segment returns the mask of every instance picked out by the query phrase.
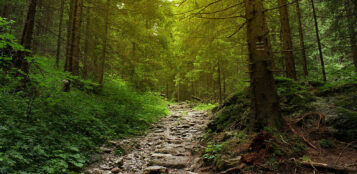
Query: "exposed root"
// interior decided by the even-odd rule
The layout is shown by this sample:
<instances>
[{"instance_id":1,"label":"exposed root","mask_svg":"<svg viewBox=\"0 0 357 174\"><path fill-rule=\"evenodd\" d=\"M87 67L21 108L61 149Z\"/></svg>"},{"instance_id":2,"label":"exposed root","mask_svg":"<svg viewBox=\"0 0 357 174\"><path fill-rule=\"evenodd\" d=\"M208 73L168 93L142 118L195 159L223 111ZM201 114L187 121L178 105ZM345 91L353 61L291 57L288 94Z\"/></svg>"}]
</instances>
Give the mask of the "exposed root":
<instances>
[{"instance_id":1,"label":"exposed root","mask_svg":"<svg viewBox=\"0 0 357 174\"><path fill-rule=\"evenodd\" d=\"M306 167L310 167L315 169L326 170L334 172L344 172L353 173L357 173L357 169L345 167L339 166L334 166L323 163L314 162L310 161L310 162L305 161L301 161L303 162L298 162L302 165Z\"/></svg>"},{"instance_id":2,"label":"exposed root","mask_svg":"<svg viewBox=\"0 0 357 174\"><path fill-rule=\"evenodd\" d=\"M311 147L315 149L316 150L318 150L318 148L310 142L302 135L297 132L289 123L288 125L291 131L292 132L297 136L303 139L303 141Z\"/></svg>"},{"instance_id":3,"label":"exposed root","mask_svg":"<svg viewBox=\"0 0 357 174\"><path fill-rule=\"evenodd\" d=\"M337 164L342 155L346 149L354 143L357 142L357 141L353 141L353 142L348 143L343 149L340 153L338 157L335 162L335 166Z\"/></svg>"},{"instance_id":4,"label":"exposed root","mask_svg":"<svg viewBox=\"0 0 357 174\"><path fill-rule=\"evenodd\" d=\"M317 129L319 129L321 124L322 124L322 122L325 117L322 113L316 112L310 112L303 114L299 119L295 121L295 124L299 124L309 116L317 116L319 120L318 119L317 125Z\"/></svg>"}]
</instances>

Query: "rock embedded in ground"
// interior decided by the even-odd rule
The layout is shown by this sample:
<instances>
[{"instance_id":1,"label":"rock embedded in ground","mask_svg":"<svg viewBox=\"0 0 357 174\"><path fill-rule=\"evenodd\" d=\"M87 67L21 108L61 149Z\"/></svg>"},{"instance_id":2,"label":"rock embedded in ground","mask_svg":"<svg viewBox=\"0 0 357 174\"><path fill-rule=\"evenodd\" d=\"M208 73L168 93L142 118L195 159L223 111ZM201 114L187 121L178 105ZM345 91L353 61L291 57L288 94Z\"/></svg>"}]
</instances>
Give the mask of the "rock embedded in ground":
<instances>
[{"instance_id":1,"label":"rock embedded in ground","mask_svg":"<svg viewBox=\"0 0 357 174\"><path fill-rule=\"evenodd\" d=\"M186 167L190 159L189 157L179 156L169 156L161 159L155 159L151 161L150 162L151 165L163 166L169 168L177 169L181 169Z\"/></svg>"},{"instance_id":2,"label":"rock embedded in ground","mask_svg":"<svg viewBox=\"0 0 357 174\"><path fill-rule=\"evenodd\" d=\"M168 174L168 169L166 167L158 166L149 166L151 167L147 167L146 170L145 168L143 174Z\"/></svg>"},{"instance_id":3,"label":"rock embedded in ground","mask_svg":"<svg viewBox=\"0 0 357 174\"><path fill-rule=\"evenodd\" d=\"M113 173L119 173L121 170L120 169L116 167L117 168L114 168L110 171Z\"/></svg>"},{"instance_id":4,"label":"rock embedded in ground","mask_svg":"<svg viewBox=\"0 0 357 174\"><path fill-rule=\"evenodd\" d=\"M167 174L194 174L193 172L198 166L198 161L194 162L195 161L192 153L195 147L199 147L199 140L204 134L204 130L207 126L209 118L206 112L200 111L193 111L188 105L180 105L170 106L171 115L161 119L160 121L151 128L149 133L144 137L136 137L123 140L112 141L109 143L111 147L101 147L105 153L102 156L103 161L91 164L86 171L87 173L94 174L94 171L102 174L107 173L134 174ZM124 152L123 156L120 157L114 154L118 148Z\"/></svg>"}]
</instances>

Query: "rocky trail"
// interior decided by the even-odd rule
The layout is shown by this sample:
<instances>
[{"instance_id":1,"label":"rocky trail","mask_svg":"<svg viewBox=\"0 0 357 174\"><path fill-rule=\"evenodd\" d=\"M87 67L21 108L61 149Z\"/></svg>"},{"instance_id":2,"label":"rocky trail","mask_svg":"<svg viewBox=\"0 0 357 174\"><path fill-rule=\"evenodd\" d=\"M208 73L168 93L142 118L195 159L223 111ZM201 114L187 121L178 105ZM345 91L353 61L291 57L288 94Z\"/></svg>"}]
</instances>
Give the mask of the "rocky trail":
<instances>
[{"instance_id":1,"label":"rocky trail","mask_svg":"<svg viewBox=\"0 0 357 174\"><path fill-rule=\"evenodd\" d=\"M171 114L167 117L163 118L156 124L152 127L150 132L146 136L140 137L136 137L124 140L112 141L107 145L101 148L104 153L102 154L93 155L92 159L92 163L85 171L85 173L92 174L108 174L112 173L127 174L158 174L162 173L175 174L194 174L194 172L198 167L199 158L195 158L195 153L200 147L199 142L204 134L204 130L209 122L209 118L207 113L203 111L195 111L187 104L180 104L171 106L170 107Z\"/></svg>"}]
</instances>

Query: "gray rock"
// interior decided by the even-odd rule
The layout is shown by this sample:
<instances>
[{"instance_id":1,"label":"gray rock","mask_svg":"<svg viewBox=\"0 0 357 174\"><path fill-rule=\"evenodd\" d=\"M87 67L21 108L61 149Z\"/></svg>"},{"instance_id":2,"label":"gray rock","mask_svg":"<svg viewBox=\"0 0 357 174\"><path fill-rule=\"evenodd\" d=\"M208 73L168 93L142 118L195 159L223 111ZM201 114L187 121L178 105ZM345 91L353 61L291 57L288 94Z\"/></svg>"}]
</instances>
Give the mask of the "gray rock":
<instances>
[{"instance_id":1,"label":"gray rock","mask_svg":"<svg viewBox=\"0 0 357 174\"><path fill-rule=\"evenodd\" d=\"M168 174L168 169L166 167L158 166L151 166L146 168L145 167L143 174Z\"/></svg>"},{"instance_id":2,"label":"gray rock","mask_svg":"<svg viewBox=\"0 0 357 174\"><path fill-rule=\"evenodd\" d=\"M162 166L169 168L177 169L181 169L186 167L189 161L189 159L188 157L178 156L169 156L171 157L167 157L160 159L156 159L150 162L151 165Z\"/></svg>"}]
</instances>

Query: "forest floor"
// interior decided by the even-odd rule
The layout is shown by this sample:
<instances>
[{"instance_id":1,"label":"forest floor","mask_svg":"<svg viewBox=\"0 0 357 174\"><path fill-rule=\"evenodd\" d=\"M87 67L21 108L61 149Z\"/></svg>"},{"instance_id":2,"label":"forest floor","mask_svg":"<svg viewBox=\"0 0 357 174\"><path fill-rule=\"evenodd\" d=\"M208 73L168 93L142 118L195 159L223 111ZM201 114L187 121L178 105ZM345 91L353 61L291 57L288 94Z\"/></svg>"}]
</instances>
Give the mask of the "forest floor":
<instances>
[{"instance_id":1,"label":"forest floor","mask_svg":"<svg viewBox=\"0 0 357 174\"><path fill-rule=\"evenodd\" d=\"M209 119L209 115L204 111L194 111L190 105L183 103L181 104L169 106L171 113L170 115L162 119L152 127L147 135L140 137L135 137L123 140L111 141L101 148L102 153L93 155L92 159L92 163L85 171L85 173L96 174L108 174L112 173L129 174L144 174L159 173L182 174L194 174L193 172L197 167L200 159L199 152L201 148L200 141L204 135Z\"/></svg>"}]
</instances>

